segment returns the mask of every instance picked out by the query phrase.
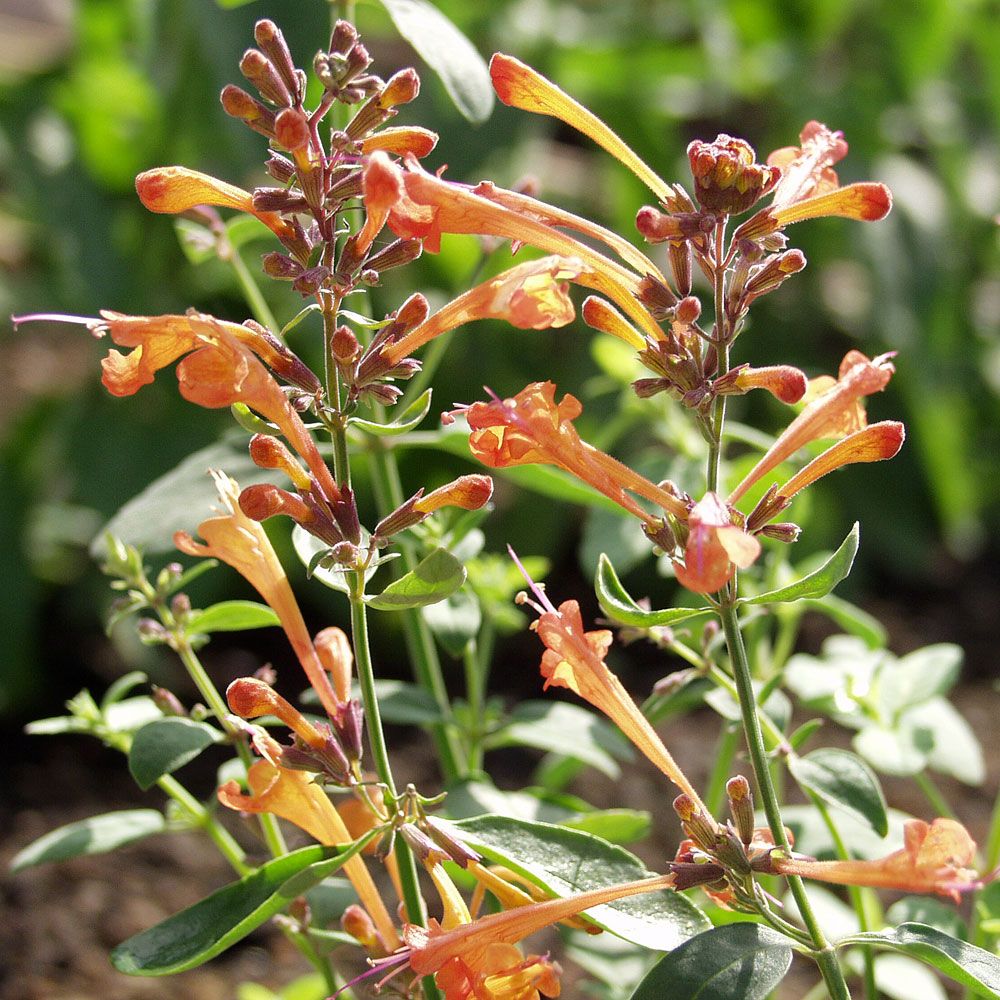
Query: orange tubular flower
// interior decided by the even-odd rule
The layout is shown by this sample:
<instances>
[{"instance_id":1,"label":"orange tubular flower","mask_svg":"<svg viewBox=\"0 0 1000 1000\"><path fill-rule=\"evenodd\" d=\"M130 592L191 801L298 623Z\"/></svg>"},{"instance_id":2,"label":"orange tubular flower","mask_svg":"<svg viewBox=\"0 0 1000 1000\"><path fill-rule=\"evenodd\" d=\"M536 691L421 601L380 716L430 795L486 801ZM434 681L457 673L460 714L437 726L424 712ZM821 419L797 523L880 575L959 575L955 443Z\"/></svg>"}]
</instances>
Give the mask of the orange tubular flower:
<instances>
[{"instance_id":1,"label":"orange tubular flower","mask_svg":"<svg viewBox=\"0 0 1000 1000\"><path fill-rule=\"evenodd\" d=\"M271 357L274 349L258 334L248 328L193 311L184 316L133 317L110 311L101 311L113 341L120 346L136 348L126 356L112 350L102 362L104 384L113 395L127 397L153 381L155 372L187 354L176 369L182 397L206 408L222 408L241 401L277 425L308 466L330 501L340 500L340 492L307 429L279 385L257 357Z\"/></svg>"},{"instance_id":2,"label":"orange tubular flower","mask_svg":"<svg viewBox=\"0 0 1000 1000\"><path fill-rule=\"evenodd\" d=\"M587 136L626 166L662 201L669 200L672 194L670 186L664 181L603 122L541 74L513 57L497 52L490 61L490 71L495 91L504 104L534 113L555 117Z\"/></svg>"},{"instance_id":3,"label":"orange tubular flower","mask_svg":"<svg viewBox=\"0 0 1000 1000\"><path fill-rule=\"evenodd\" d=\"M647 513L626 491L635 493L679 518L687 519L687 506L682 500L646 479L617 460L582 441L571 422L582 412L581 403L569 393L557 404L554 398L556 387L552 382L531 383L514 398L475 403L465 411L471 429L470 448L475 457L489 467L506 467L527 464L549 464L557 466L586 482L653 528L659 527L661 520Z\"/></svg>"},{"instance_id":4,"label":"orange tubular flower","mask_svg":"<svg viewBox=\"0 0 1000 1000\"><path fill-rule=\"evenodd\" d=\"M403 936L408 948L404 953L386 960L386 965L408 960L409 967L419 975L436 974L436 982L445 992L447 1000L538 1000L539 993L553 998L559 994L558 967L543 957L534 956L524 959L513 945L537 931L586 910L618 899L672 887L673 876L668 874L519 907L513 910L492 914L445 929L434 920L429 927L405 926Z\"/></svg>"},{"instance_id":5,"label":"orange tubular flower","mask_svg":"<svg viewBox=\"0 0 1000 1000\"><path fill-rule=\"evenodd\" d=\"M880 859L872 860L815 861L771 855L774 870L783 875L796 875L815 880L839 884L866 886L918 893L935 893L959 901L960 893L980 887L984 882L970 866L975 855L976 845L964 827L954 819L937 818L930 824L920 820L910 820L904 826L904 847Z\"/></svg>"},{"instance_id":6,"label":"orange tubular flower","mask_svg":"<svg viewBox=\"0 0 1000 1000\"><path fill-rule=\"evenodd\" d=\"M851 350L844 358L836 382L823 378L821 385L833 384L811 401L791 423L728 498L728 504L733 505L757 482L806 444L818 439L829 437L841 437L865 429L867 418L859 400L885 388L894 370L887 354L870 360L860 352ZM877 454L871 439L880 436L870 434L861 440L852 435L857 448L841 443L834 455L841 465L859 461L873 461L892 456L888 454ZM816 466L807 480L797 484L796 491L837 466L827 464L821 470ZM897 450L902 441L902 425L893 425L896 429Z\"/></svg>"},{"instance_id":7,"label":"orange tubular flower","mask_svg":"<svg viewBox=\"0 0 1000 1000\"><path fill-rule=\"evenodd\" d=\"M206 174L181 166L169 166L152 169L139 174L136 179L136 190L144 206L151 211L160 214L179 214L201 205L232 208L255 216L279 237L294 237L294 228L277 213L257 210L254 206L251 193Z\"/></svg>"},{"instance_id":8,"label":"orange tubular flower","mask_svg":"<svg viewBox=\"0 0 1000 1000\"><path fill-rule=\"evenodd\" d=\"M327 712L335 718L341 705L313 645L287 577L262 526L244 514L238 505L239 485L221 472L212 472L224 510L219 515L203 521L197 531L206 542L200 544L187 532L177 532L174 537L175 545L187 555L216 558L235 568L261 595L266 603L275 611L306 674Z\"/></svg>"},{"instance_id":9,"label":"orange tubular flower","mask_svg":"<svg viewBox=\"0 0 1000 1000\"><path fill-rule=\"evenodd\" d=\"M684 555L683 565L675 561L673 565L677 579L685 587L693 592L705 594L718 591L731 579L737 568L745 568L753 563L762 550L758 540L733 523L731 511L715 493L710 492L689 512L689 533Z\"/></svg>"},{"instance_id":10,"label":"orange tubular flower","mask_svg":"<svg viewBox=\"0 0 1000 1000\"><path fill-rule=\"evenodd\" d=\"M304 830L321 843L330 846L351 844L352 837L332 802L307 772L288 769L261 759L250 766L247 776L250 794L243 794L236 780L223 784L216 792L220 803L233 810L254 813L268 813L285 819ZM394 923L362 858L356 855L344 864L344 871L389 948L398 947L399 939ZM275 745L274 755L281 750Z\"/></svg>"},{"instance_id":11,"label":"orange tubular flower","mask_svg":"<svg viewBox=\"0 0 1000 1000\"><path fill-rule=\"evenodd\" d=\"M571 237L529 215L508 208L465 187L445 181L424 171L413 158L407 160L409 170L402 176L406 194L389 213L389 226L399 237L425 237L427 249L436 252L441 232L493 236L536 247L550 253L582 260L587 269L575 280L580 284L600 292L613 300L649 335L655 338L662 337L662 331L637 298L641 288L640 278L632 271Z\"/></svg>"},{"instance_id":12,"label":"orange tubular flower","mask_svg":"<svg viewBox=\"0 0 1000 1000\"><path fill-rule=\"evenodd\" d=\"M550 256L518 265L460 295L385 350L383 354L390 364L395 364L434 338L468 322L480 319L502 319L520 329L545 329L565 326L575 318L574 307L568 295L567 280L576 280L586 267L579 259Z\"/></svg>"},{"instance_id":13,"label":"orange tubular flower","mask_svg":"<svg viewBox=\"0 0 1000 1000\"><path fill-rule=\"evenodd\" d=\"M361 144L362 154L370 154L378 150L402 156L408 154L421 158L429 154L436 146L439 138L437 134L427 129L417 126L402 126L383 129L363 139Z\"/></svg>"}]
</instances>

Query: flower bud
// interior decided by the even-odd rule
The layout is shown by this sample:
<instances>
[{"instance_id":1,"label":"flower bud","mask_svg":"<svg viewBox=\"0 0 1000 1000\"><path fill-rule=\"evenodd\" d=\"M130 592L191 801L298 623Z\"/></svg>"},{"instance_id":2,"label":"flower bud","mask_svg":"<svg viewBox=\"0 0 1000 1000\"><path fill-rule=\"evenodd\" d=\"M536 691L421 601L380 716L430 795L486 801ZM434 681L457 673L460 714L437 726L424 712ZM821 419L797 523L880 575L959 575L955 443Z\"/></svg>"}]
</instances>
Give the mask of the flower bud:
<instances>
[{"instance_id":1,"label":"flower bud","mask_svg":"<svg viewBox=\"0 0 1000 1000\"><path fill-rule=\"evenodd\" d=\"M422 241L418 239L398 239L391 243L375 254L369 257L366 263L367 267L379 273L391 269L408 264L421 256L423 245Z\"/></svg>"},{"instance_id":2,"label":"flower bud","mask_svg":"<svg viewBox=\"0 0 1000 1000\"><path fill-rule=\"evenodd\" d=\"M252 194L252 200L254 207L257 211L268 211L282 213L287 213L303 211L307 208L307 203L304 197L296 191L285 188L267 188L256 188Z\"/></svg>"},{"instance_id":3,"label":"flower bud","mask_svg":"<svg viewBox=\"0 0 1000 1000\"><path fill-rule=\"evenodd\" d=\"M285 184L289 183L295 175L295 167L293 163L285 157L279 154L272 152L265 165L267 172L272 178L280 183Z\"/></svg>"},{"instance_id":4,"label":"flower bud","mask_svg":"<svg viewBox=\"0 0 1000 1000\"><path fill-rule=\"evenodd\" d=\"M635 223L640 234L650 243L657 243L672 239L682 239L684 235L680 222L675 216L666 214L651 206L644 206L637 213Z\"/></svg>"},{"instance_id":5,"label":"flower bud","mask_svg":"<svg viewBox=\"0 0 1000 1000\"><path fill-rule=\"evenodd\" d=\"M191 602L189 596L185 593L181 592L174 595L170 603L171 612L175 619L182 622L190 616L192 608Z\"/></svg>"},{"instance_id":6,"label":"flower bud","mask_svg":"<svg viewBox=\"0 0 1000 1000\"><path fill-rule=\"evenodd\" d=\"M467 845L444 824L432 817L427 817L424 822L427 833L447 854L450 859L464 869L471 863L478 863L482 862L482 856Z\"/></svg>"},{"instance_id":7,"label":"flower bud","mask_svg":"<svg viewBox=\"0 0 1000 1000\"><path fill-rule=\"evenodd\" d=\"M361 348L359 341L351 329L345 325L341 325L335 331L331 343L332 354L340 366L349 366L359 356Z\"/></svg>"},{"instance_id":8,"label":"flower bud","mask_svg":"<svg viewBox=\"0 0 1000 1000\"><path fill-rule=\"evenodd\" d=\"M711 817L686 794L681 794L674 799L673 807L680 819L685 833L697 846L706 851L711 851L715 847L717 835L717 828Z\"/></svg>"},{"instance_id":9,"label":"flower bud","mask_svg":"<svg viewBox=\"0 0 1000 1000\"><path fill-rule=\"evenodd\" d=\"M172 692L165 688L153 684L151 695L152 699L163 715L173 717L187 717L188 713L181 702Z\"/></svg>"},{"instance_id":10,"label":"flower bud","mask_svg":"<svg viewBox=\"0 0 1000 1000\"><path fill-rule=\"evenodd\" d=\"M609 334L640 350L645 346L645 339L608 301L596 296L588 296L582 305L581 314L585 322L593 328Z\"/></svg>"},{"instance_id":11,"label":"flower bud","mask_svg":"<svg viewBox=\"0 0 1000 1000\"><path fill-rule=\"evenodd\" d=\"M689 325L696 322L699 318L701 314L701 303L695 296L687 296L678 303L676 310L676 317L677 321L685 325Z\"/></svg>"},{"instance_id":12,"label":"flower bud","mask_svg":"<svg viewBox=\"0 0 1000 1000\"><path fill-rule=\"evenodd\" d=\"M777 288L791 275L803 270L806 265L806 259L803 253L797 249L792 250L772 256L751 276L745 287L745 293L748 299L755 298Z\"/></svg>"},{"instance_id":13,"label":"flower bud","mask_svg":"<svg viewBox=\"0 0 1000 1000\"><path fill-rule=\"evenodd\" d=\"M764 526L759 533L764 536L781 542L787 544L795 543L801 533L801 527L791 522L780 522L782 523L769 524Z\"/></svg>"},{"instance_id":14,"label":"flower bud","mask_svg":"<svg viewBox=\"0 0 1000 1000\"><path fill-rule=\"evenodd\" d=\"M330 269L322 265L317 266L304 270L293 282L292 288L303 296L312 296L319 290L330 275Z\"/></svg>"},{"instance_id":15,"label":"flower bud","mask_svg":"<svg viewBox=\"0 0 1000 1000\"><path fill-rule=\"evenodd\" d=\"M677 288L680 294L685 296L689 294L692 286L693 254L690 242L686 240L682 241L668 241L668 258Z\"/></svg>"},{"instance_id":16,"label":"flower bud","mask_svg":"<svg viewBox=\"0 0 1000 1000\"><path fill-rule=\"evenodd\" d=\"M308 474L298 462L284 443L272 436L264 434L256 434L251 440L249 446L250 457L259 468L282 470L299 490L305 491L311 489L311 480Z\"/></svg>"},{"instance_id":17,"label":"flower bud","mask_svg":"<svg viewBox=\"0 0 1000 1000\"><path fill-rule=\"evenodd\" d=\"M295 108L286 108L278 114L275 120L275 140L282 147L293 152L301 150L308 145L311 135L307 118L301 111Z\"/></svg>"},{"instance_id":18,"label":"flower bud","mask_svg":"<svg viewBox=\"0 0 1000 1000\"><path fill-rule=\"evenodd\" d=\"M476 474L462 476L418 499L413 503L414 509L424 514L430 514L447 505L467 510L476 510L482 508L490 500L493 490L493 482L490 476Z\"/></svg>"},{"instance_id":19,"label":"flower bud","mask_svg":"<svg viewBox=\"0 0 1000 1000\"><path fill-rule=\"evenodd\" d=\"M354 25L348 21L340 19L335 24L332 30L329 45L331 51L345 56L358 41L358 33Z\"/></svg>"},{"instance_id":20,"label":"flower bud","mask_svg":"<svg viewBox=\"0 0 1000 1000\"><path fill-rule=\"evenodd\" d=\"M301 264L286 255L276 252L270 252L262 256L262 262L264 273L277 280L293 280L303 273L303 268Z\"/></svg>"},{"instance_id":21,"label":"flower bud","mask_svg":"<svg viewBox=\"0 0 1000 1000\"><path fill-rule=\"evenodd\" d=\"M141 642L145 645L153 645L167 643L170 638L170 634L162 624L151 618L141 618L137 623L137 633Z\"/></svg>"},{"instance_id":22,"label":"flower bud","mask_svg":"<svg viewBox=\"0 0 1000 1000\"><path fill-rule=\"evenodd\" d=\"M297 99L301 98L299 91L299 81L291 54L282 32L272 21L265 19L257 22L254 29L255 40L262 51L267 57L290 93Z\"/></svg>"},{"instance_id":23,"label":"flower bud","mask_svg":"<svg viewBox=\"0 0 1000 1000\"><path fill-rule=\"evenodd\" d=\"M667 285L650 275L646 275L641 281L638 296L639 300L657 320L662 320L671 315L671 311L677 304L677 298Z\"/></svg>"},{"instance_id":24,"label":"flower bud","mask_svg":"<svg viewBox=\"0 0 1000 1000\"><path fill-rule=\"evenodd\" d=\"M405 823L399 827L398 831L419 861L427 867L439 864L451 858L421 830L411 823Z\"/></svg>"},{"instance_id":25,"label":"flower bud","mask_svg":"<svg viewBox=\"0 0 1000 1000\"><path fill-rule=\"evenodd\" d=\"M252 520L261 522L277 515L288 515L300 524L311 519L311 510L301 497L281 489L271 484L264 483L247 486L240 492L239 505L243 513Z\"/></svg>"},{"instance_id":26,"label":"flower bud","mask_svg":"<svg viewBox=\"0 0 1000 1000\"><path fill-rule=\"evenodd\" d=\"M380 109L386 109L411 102L419 95L420 83L419 76L413 68L408 68L398 72L391 77L380 94L376 99L377 105Z\"/></svg>"},{"instance_id":27,"label":"flower bud","mask_svg":"<svg viewBox=\"0 0 1000 1000\"><path fill-rule=\"evenodd\" d=\"M344 911L341 917L341 926L343 931L355 939L371 955L380 949L381 943L373 921L366 911L359 904L350 904Z\"/></svg>"},{"instance_id":28,"label":"flower bud","mask_svg":"<svg viewBox=\"0 0 1000 1000\"><path fill-rule=\"evenodd\" d=\"M220 100L225 111L228 115L244 122L248 127L269 138L273 138L274 132L275 113L242 89L234 85L227 85L220 94Z\"/></svg>"},{"instance_id":29,"label":"flower bud","mask_svg":"<svg viewBox=\"0 0 1000 1000\"><path fill-rule=\"evenodd\" d=\"M753 797L748 780L742 775L737 775L727 781L726 788L730 811L736 830L743 844L748 846L753 839L754 831L754 814Z\"/></svg>"},{"instance_id":30,"label":"flower bud","mask_svg":"<svg viewBox=\"0 0 1000 1000\"><path fill-rule=\"evenodd\" d=\"M334 729L345 754L350 761L360 761L364 755L363 744L364 712L359 702L354 699L348 699L332 720Z\"/></svg>"},{"instance_id":31,"label":"flower bud","mask_svg":"<svg viewBox=\"0 0 1000 1000\"><path fill-rule=\"evenodd\" d=\"M248 49L240 61L239 68L248 81L254 85L265 99L280 107L287 108L293 103L291 93L272 63L263 53L255 49Z\"/></svg>"},{"instance_id":32,"label":"flower bud","mask_svg":"<svg viewBox=\"0 0 1000 1000\"><path fill-rule=\"evenodd\" d=\"M689 144L687 151L698 202L706 210L728 214L740 214L748 209L776 185L781 175L781 169L757 163L754 149L743 140L721 133L711 144L696 140Z\"/></svg>"},{"instance_id":33,"label":"flower bud","mask_svg":"<svg viewBox=\"0 0 1000 1000\"><path fill-rule=\"evenodd\" d=\"M353 653L347 635L339 627L328 627L319 632L314 639L314 646L324 669L330 673L334 691L339 701L346 702L350 699L351 683L353 663Z\"/></svg>"}]
</instances>

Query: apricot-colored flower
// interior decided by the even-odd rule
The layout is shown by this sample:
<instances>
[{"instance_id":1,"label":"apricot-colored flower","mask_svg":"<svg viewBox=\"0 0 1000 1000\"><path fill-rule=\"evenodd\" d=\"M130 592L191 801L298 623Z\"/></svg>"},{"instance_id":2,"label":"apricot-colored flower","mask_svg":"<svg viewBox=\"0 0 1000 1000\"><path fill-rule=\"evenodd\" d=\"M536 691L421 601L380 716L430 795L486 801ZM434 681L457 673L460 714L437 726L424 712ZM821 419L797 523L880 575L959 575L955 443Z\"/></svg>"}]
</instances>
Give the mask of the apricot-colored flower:
<instances>
[{"instance_id":1,"label":"apricot-colored flower","mask_svg":"<svg viewBox=\"0 0 1000 1000\"><path fill-rule=\"evenodd\" d=\"M550 81L530 67L511 56L496 52L490 61L490 72L496 94L504 104L534 113L557 118L588 137L617 159L647 185L660 200L669 200L672 195L671 188L618 136L605 123Z\"/></svg>"},{"instance_id":2,"label":"apricot-colored flower","mask_svg":"<svg viewBox=\"0 0 1000 1000\"><path fill-rule=\"evenodd\" d=\"M448 506L468 510L478 510L490 501L493 490L493 480L488 476L472 474L460 477L417 499L413 505L414 510L426 515Z\"/></svg>"},{"instance_id":3,"label":"apricot-colored flower","mask_svg":"<svg viewBox=\"0 0 1000 1000\"><path fill-rule=\"evenodd\" d=\"M771 856L774 870L783 875L796 875L811 879L839 884L867 886L917 893L935 893L958 901L961 893L979 887L983 881L971 867L977 846L965 828L954 819L938 818L929 824L917 819L908 821L904 828L904 847L880 859L866 860L815 861L792 857Z\"/></svg>"},{"instance_id":4,"label":"apricot-colored flower","mask_svg":"<svg viewBox=\"0 0 1000 1000\"><path fill-rule=\"evenodd\" d=\"M693 592L706 594L718 591L731 579L737 568L745 568L753 563L759 555L761 549L759 541L733 522L732 512L715 493L710 492L691 509L688 519L689 534L685 548L683 565L675 560L673 565L677 579L685 587Z\"/></svg>"},{"instance_id":5,"label":"apricot-colored flower","mask_svg":"<svg viewBox=\"0 0 1000 1000\"><path fill-rule=\"evenodd\" d=\"M187 354L176 370L182 396L189 401L208 408L222 408L241 401L277 425L308 466L330 501L337 501L341 494L306 427L279 385L258 357L273 358L274 348L262 335L247 327L191 311L187 314L139 317L103 310L101 314L116 345L135 348L127 356L112 350L102 362L104 386L115 396L129 396L153 381L155 372Z\"/></svg>"},{"instance_id":6,"label":"apricot-colored flower","mask_svg":"<svg viewBox=\"0 0 1000 1000\"><path fill-rule=\"evenodd\" d=\"M151 211L162 214L177 214L202 205L232 208L255 216L279 237L295 237L295 229L276 212L257 210L253 204L252 195L243 189L203 173L181 166L168 166L147 170L136 177L136 190L144 206Z\"/></svg>"},{"instance_id":7,"label":"apricot-colored flower","mask_svg":"<svg viewBox=\"0 0 1000 1000\"><path fill-rule=\"evenodd\" d=\"M388 224L398 237L424 237L427 249L433 252L438 248L441 232L493 236L536 247L546 252L581 260L586 268L575 280L580 284L600 292L613 300L649 335L655 338L662 336L659 326L637 299L641 289L641 278L629 269L570 236L528 214L523 214L463 186L445 181L424 171L412 157L407 162L408 170L402 174L406 194L389 213Z\"/></svg>"},{"instance_id":8,"label":"apricot-colored flower","mask_svg":"<svg viewBox=\"0 0 1000 1000\"><path fill-rule=\"evenodd\" d=\"M434 338L473 320L493 318L503 320L520 329L545 329L565 326L575 318L574 307L568 295L567 281L577 279L586 267L579 259L549 256L517 265L463 293L409 332L397 342L386 347L383 353L389 364L395 364Z\"/></svg>"},{"instance_id":9,"label":"apricot-colored flower","mask_svg":"<svg viewBox=\"0 0 1000 1000\"><path fill-rule=\"evenodd\" d=\"M438 134L416 125L385 128L363 139L361 143L362 153L370 154L378 150L402 156L408 154L421 158L433 151L438 141Z\"/></svg>"},{"instance_id":10,"label":"apricot-colored flower","mask_svg":"<svg viewBox=\"0 0 1000 1000\"><path fill-rule=\"evenodd\" d=\"M319 659L283 568L262 526L244 514L238 503L239 485L229 477L219 472L213 472L222 505L219 515L200 522L198 532L205 542L199 542L186 532L175 533L174 542L180 550L192 556L217 558L236 569L261 595L266 603L275 611L306 674L327 712L332 716L336 715L341 704Z\"/></svg>"},{"instance_id":11,"label":"apricot-colored flower","mask_svg":"<svg viewBox=\"0 0 1000 1000\"><path fill-rule=\"evenodd\" d=\"M832 166L847 156L848 146L842 132L830 130L827 126L816 121L809 121L800 132L800 147L784 147L773 152L767 158L768 165L781 169L781 177L775 188L771 208L778 208L804 199L835 190L840 186L838 177Z\"/></svg>"},{"instance_id":12,"label":"apricot-colored flower","mask_svg":"<svg viewBox=\"0 0 1000 1000\"><path fill-rule=\"evenodd\" d=\"M836 382L827 378L822 384L823 391L811 401L791 423L728 498L730 506L738 501L752 486L802 447L815 440L831 437L841 437L864 429L867 421L860 399L884 389L894 371L889 354L870 360L860 352L852 350L844 358ZM854 441L862 446L854 450L846 444L835 453L841 464L857 461L872 461L892 456L888 454L875 454L870 447L875 434ZM896 451L902 440L901 425L895 425L898 429ZM831 471L833 465L818 474ZM807 484L798 484L798 489Z\"/></svg>"},{"instance_id":13,"label":"apricot-colored flower","mask_svg":"<svg viewBox=\"0 0 1000 1000\"><path fill-rule=\"evenodd\" d=\"M353 838L328 796L308 772L285 768L264 759L252 764L246 777L251 794L243 794L237 781L230 781L219 787L217 794L219 801L228 808L245 812L271 814L285 819L304 830L321 843L330 846L349 845ZM344 873L350 880L388 947L393 948L399 945L399 937L392 919L362 858L356 855L344 863Z\"/></svg>"},{"instance_id":14,"label":"apricot-colored flower","mask_svg":"<svg viewBox=\"0 0 1000 1000\"><path fill-rule=\"evenodd\" d=\"M622 463L581 440L572 422L582 411L581 403L569 393L557 404L554 398L556 387L552 382L531 383L515 397L475 403L465 410L471 431L470 448L474 456L490 467L505 467L527 464L548 464L557 466L586 482L653 528L658 527L660 519L648 513L628 493L635 493L681 519L687 516L687 505L680 499L636 473Z\"/></svg>"},{"instance_id":15,"label":"apricot-colored flower","mask_svg":"<svg viewBox=\"0 0 1000 1000\"><path fill-rule=\"evenodd\" d=\"M786 365L758 367L744 366L734 372L733 384L741 393L759 387L767 391L780 401L790 404L800 402L807 392L807 381L803 373L795 367ZM718 380L715 388L719 390Z\"/></svg>"}]
</instances>

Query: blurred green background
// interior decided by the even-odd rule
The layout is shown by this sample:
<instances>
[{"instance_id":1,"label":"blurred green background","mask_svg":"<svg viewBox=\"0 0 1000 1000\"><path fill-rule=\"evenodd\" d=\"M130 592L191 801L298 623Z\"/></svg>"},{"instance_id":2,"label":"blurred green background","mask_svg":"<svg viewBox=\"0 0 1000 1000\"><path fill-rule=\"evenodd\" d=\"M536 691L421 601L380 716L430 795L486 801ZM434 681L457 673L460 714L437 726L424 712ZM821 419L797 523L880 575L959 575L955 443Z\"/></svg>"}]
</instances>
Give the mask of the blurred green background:
<instances>
[{"instance_id":1,"label":"blurred green background","mask_svg":"<svg viewBox=\"0 0 1000 1000\"><path fill-rule=\"evenodd\" d=\"M893 187L896 209L878 226L822 220L789 231L809 260L808 270L760 304L738 360L796 363L812 375L833 371L846 349L899 352L897 378L869 407L876 418L902 417L910 430L906 449L894 463L842 474L812 498L813 518L801 551L836 545L856 517L864 523L862 554L850 591L862 604L877 597L903 627L914 609L933 607L952 639L988 642L995 625L1000 429L1000 285L996 215L1000 208L1000 22L995 3L958 0L765 2L441 0L438 6L487 54L500 48L533 64L608 121L662 176L686 183L686 143L724 131L744 137L761 153L792 143L812 117L844 130L852 149L839 171L842 180L879 179ZM101 306L136 313L177 312L191 306L238 321L248 314L231 272L218 262L193 268L184 257L171 220L144 212L133 192L134 174L153 165L181 163L249 187L261 181L265 141L222 113L217 94L227 82L241 82L236 65L260 16L279 21L301 66L326 42L331 10L323 0L236 5L205 0L0 0L0 314L53 310L93 316ZM0 551L0 714L52 712L63 698L110 669L98 628L110 595L86 552L91 538L124 501L220 433L228 417L183 405L170 376L128 401L111 400L98 385L99 346L78 328L31 326L15 334L7 327L0 352L0 520L6 533ZM481 127L467 124L376 4L360 3L357 21L382 77L410 63L422 70L424 92L398 119L438 129L443 138L427 164L461 180L538 178L542 197L632 234L635 210L651 197L624 169L559 123L499 107ZM435 411L479 397L484 380L503 395L544 377L590 401L580 429L609 440L609 419L623 397L582 325L554 333L522 333L482 324L456 337L435 385ZM492 542L550 554L571 569L597 530L570 508L528 497L529 517L504 504L488 525ZM476 241L458 238L376 292L375 304L385 312L416 287L440 298L461 289L478 263ZM265 289L282 323L301 306L287 285ZM772 431L780 426L776 409L757 413ZM293 344L308 355L308 329ZM244 254L254 268L263 243Z\"/></svg>"}]
</instances>

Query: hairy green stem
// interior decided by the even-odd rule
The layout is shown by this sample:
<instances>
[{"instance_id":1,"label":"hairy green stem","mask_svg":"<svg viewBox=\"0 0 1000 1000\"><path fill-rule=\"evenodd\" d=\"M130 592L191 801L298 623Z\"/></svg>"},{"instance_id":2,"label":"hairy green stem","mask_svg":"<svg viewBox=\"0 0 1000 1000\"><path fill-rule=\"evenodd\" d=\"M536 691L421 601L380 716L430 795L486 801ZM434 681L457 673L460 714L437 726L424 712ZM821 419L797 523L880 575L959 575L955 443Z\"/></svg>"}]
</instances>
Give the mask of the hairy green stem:
<instances>
[{"instance_id":1,"label":"hairy green stem","mask_svg":"<svg viewBox=\"0 0 1000 1000\"><path fill-rule=\"evenodd\" d=\"M748 661L732 594L725 595L720 609L720 615L730 656L734 678L738 691L743 727L760 797L775 846L786 853L791 851L768 763ZM827 940L816 918L800 878L796 876L787 876L786 881L811 940L813 949L811 956L817 963L824 978L832 1000L849 1000L850 994L835 952Z\"/></svg>"}]
</instances>

